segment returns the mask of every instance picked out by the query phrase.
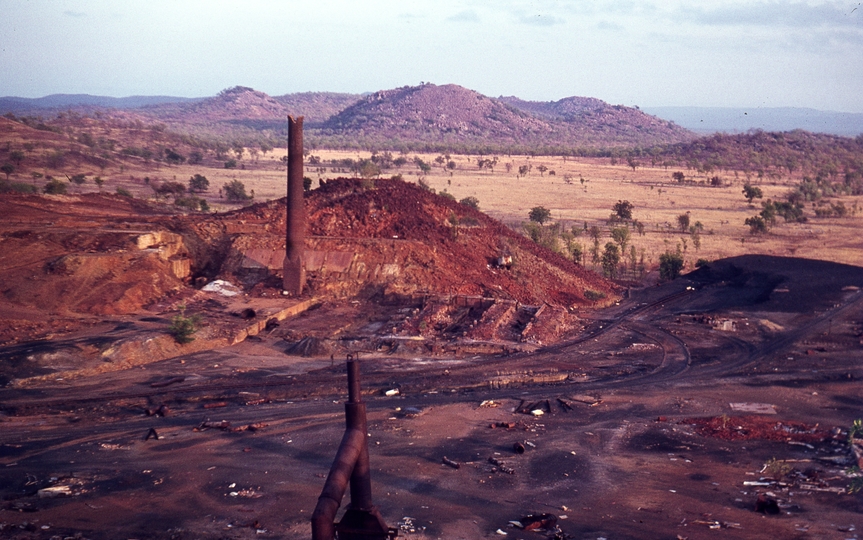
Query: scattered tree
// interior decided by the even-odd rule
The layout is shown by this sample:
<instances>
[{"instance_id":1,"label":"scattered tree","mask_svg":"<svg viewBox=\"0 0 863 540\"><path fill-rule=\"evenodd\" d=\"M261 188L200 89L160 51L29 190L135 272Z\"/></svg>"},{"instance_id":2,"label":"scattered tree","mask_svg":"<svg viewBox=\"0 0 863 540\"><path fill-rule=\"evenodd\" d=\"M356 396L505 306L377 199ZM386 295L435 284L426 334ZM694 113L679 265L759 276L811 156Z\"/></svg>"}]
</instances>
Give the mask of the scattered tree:
<instances>
[{"instance_id":1,"label":"scattered tree","mask_svg":"<svg viewBox=\"0 0 863 540\"><path fill-rule=\"evenodd\" d=\"M165 154L165 161L169 163L177 165L182 163L186 161L186 157L178 153L172 149L166 149Z\"/></svg>"},{"instance_id":2,"label":"scattered tree","mask_svg":"<svg viewBox=\"0 0 863 540\"><path fill-rule=\"evenodd\" d=\"M420 157L416 156L414 159L414 163L419 169L423 174L427 174L431 172L432 168L431 165L421 159Z\"/></svg>"},{"instance_id":3,"label":"scattered tree","mask_svg":"<svg viewBox=\"0 0 863 540\"><path fill-rule=\"evenodd\" d=\"M67 174L67 178L70 182L75 184L79 186L83 185L86 181L86 174L82 173L81 174L77 174L70 177Z\"/></svg>"},{"instance_id":4,"label":"scattered tree","mask_svg":"<svg viewBox=\"0 0 863 540\"><path fill-rule=\"evenodd\" d=\"M660 278L665 281L669 281L678 277L683 268L684 264L683 255L679 252L666 252L660 255L660 264L659 268L660 274Z\"/></svg>"},{"instance_id":5,"label":"scattered tree","mask_svg":"<svg viewBox=\"0 0 863 540\"><path fill-rule=\"evenodd\" d=\"M616 227L611 230L611 237L620 247L621 254L626 252L626 247L629 241L631 236L630 229L624 225L623 227Z\"/></svg>"},{"instance_id":6,"label":"scattered tree","mask_svg":"<svg viewBox=\"0 0 863 540\"><path fill-rule=\"evenodd\" d=\"M689 229L690 225L690 212L685 213L677 216L677 222L681 232L685 232Z\"/></svg>"},{"instance_id":7,"label":"scattered tree","mask_svg":"<svg viewBox=\"0 0 863 540\"><path fill-rule=\"evenodd\" d=\"M7 180L8 180L10 176L15 170L15 166L11 163L5 163L1 166L0 167L0 171L2 171L6 176Z\"/></svg>"},{"instance_id":8,"label":"scattered tree","mask_svg":"<svg viewBox=\"0 0 863 540\"><path fill-rule=\"evenodd\" d=\"M593 241L593 245L591 249L591 257L592 263L597 264L600 260L600 252L599 248L600 242L601 232L600 228L596 226L591 226L588 232L590 236Z\"/></svg>"},{"instance_id":9,"label":"scattered tree","mask_svg":"<svg viewBox=\"0 0 863 540\"><path fill-rule=\"evenodd\" d=\"M692 240L694 246L697 252L699 250L701 245L700 232L703 227L698 221L695 225L691 226L689 229L690 236Z\"/></svg>"},{"instance_id":10,"label":"scattered tree","mask_svg":"<svg viewBox=\"0 0 863 540\"><path fill-rule=\"evenodd\" d=\"M633 204L626 200L622 201L619 200L618 202L614 204L612 209L617 217L621 220L627 221L632 219L632 212L634 208Z\"/></svg>"},{"instance_id":11,"label":"scattered tree","mask_svg":"<svg viewBox=\"0 0 863 540\"><path fill-rule=\"evenodd\" d=\"M196 174L189 178L189 192L196 193L202 193L207 191L209 187L210 183L206 177L200 174Z\"/></svg>"},{"instance_id":12,"label":"scattered tree","mask_svg":"<svg viewBox=\"0 0 863 540\"><path fill-rule=\"evenodd\" d=\"M20 166L25 159L26 155L23 151L19 150L10 151L9 158L10 161L17 166Z\"/></svg>"},{"instance_id":13,"label":"scattered tree","mask_svg":"<svg viewBox=\"0 0 863 540\"><path fill-rule=\"evenodd\" d=\"M584 262L584 246L580 243L574 242L569 245L570 252L574 262L578 264L583 266Z\"/></svg>"},{"instance_id":14,"label":"scattered tree","mask_svg":"<svg viewBox=\"0 0 863 540\"><path fill-rule=\"evenodd\" d=\"M530 221L523 224L524 230L531 239L538 244L554 252L559 252L559 244L560 224L546 226L534 221Z\"/></svg>"},{"instance_id":15,"label":"scattered tree","mask_svg":"<svg viewBox=\"0 0 863 540\"><path fill-rule=\"evenodd\" d=\"M223 188L225 197L228 201L235 202L244 202L252 199L252 196L246 194L244 183L235 179L228 183L224 184Z\"/></svg>"},{"instance_id":16,"label":"scattered tree","mask_svg":"<svg viewBox=\"0 0 863 540\"><path fill-rule=\"evenodd\" d=\"M359 173L362 178L366 179L370 179L379 176L381 173L381 167L375 163L370 160L362 160L359 169Z\"/></svg>"},{"instance_id":17,"label":"scattered tree","mask_svg":"<svg viewBox=\"0 0 863 540\"><path fill-rule=\"evenodd\" d=\"M63 195L67 193L67 184L55 178L51 178L49 182L44 186L43 191L46 194Z\"/></svg>"},{"instance_id":18,"label":"scattered tree","mask_svg":"<svg viewBox=\"0 0 863 540\"><path fill-rule=\"evenodd\" d=\"M459 203L472 208L479 211L479 199L473 196L469 196L459 200Z\"/></svg>"},{"instance_id":19,"label":"scattered tree","mask_svg":"<svg viewBox=\"0 0 863 540\"><path fill-rule=\"evenodd\" d=\"M750 206L755 198L761 199L763 196L762 190L759 187L750 185L749 183L746 183L743 188L743 192L744 196L747 200Z\"/></svg>"},{"instance_id":20,"label":"scattered tree","mask_svg":"<svg viewBox=\"0 0 863 540\"><path fill-rule=\"evenodd\" d=\"M767 223L761 215L756 215L746 219L744 223L750 227L750 233L754 235L759 234L763 234L768 232L768 227Z\"/></svg>"},{"instance_id":21,"label":"scattered tree","mask_svg":"<svg viewBox=\"0 0 863 540\"><path fill-rule=\"evenodd\" d=\"M155 183L151 183L151 186L157 195L166 197L171 196L178 197L186 193L186 186L180 182L172 181L166 181L168 182Z\"/></svg>"},{"instance_id":22,"label":"scattered tree","mask_svg":"<svg viewBox=\"0 0 863 540\"><path fill-rule=\"evenodd\" d=\"M175 198L174 204L179 207L186 208L195 211L200 210L205 212L209 210L209 206L205 199L193 196L188 197L179 197Z\"/></svg>"},{"instance_id":23,"label":"scattered tree","mask_svg":"<svg viewBox=\"0 0 863 540\"><path fill-rule=\"evenodd\" d=\"M551 211L543 206L538 206L531 209L529 213L529 219L542 225L551 218Z\"/></svg>"},{"instance_id":24,"label":"scattered tree","mask_svg":"<svg viewBox=\"0 0 863 540\"><path fill-rule=\"evenodd\" d=\"M685 174L681 171L677 171L671 174L672 178L672 179L678 182L679 183L684 183L685 179Z\"/></svg>"},{"instance_id":25,"label":"scattered tree","mask_svg":"<svg viewBox=\"0 0 863 540\"><path fill-rule=\"evenodd\" d=\"M609 241L605 246L601 261L603 270L606 276L612 278L616 277L618 267L620 260L620 253L617 245Z\"/></svg>"}]
</instances>

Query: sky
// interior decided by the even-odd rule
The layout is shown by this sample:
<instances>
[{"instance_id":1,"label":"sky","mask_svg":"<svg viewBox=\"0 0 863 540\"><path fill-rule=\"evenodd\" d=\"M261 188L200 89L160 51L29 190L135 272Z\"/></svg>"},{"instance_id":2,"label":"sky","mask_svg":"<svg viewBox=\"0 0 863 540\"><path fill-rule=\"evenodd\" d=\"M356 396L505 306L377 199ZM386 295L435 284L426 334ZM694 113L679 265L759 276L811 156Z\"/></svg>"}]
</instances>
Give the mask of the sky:
<instances>
[{"instance_id":1,"label":"sky","mask_svg":"<svg viewBox=\"0 0 863 540\"><path fill-rule=\"evenodd\" d=\"M626 106L801 107L863 114L863 6L860 1L770 0L594 0L573 1L469 0L145 0L0 0L0 96L38 97L58 93L82 93L118 97L134 95L209 96L239 84L274 95L312 91L361 93L429 82L436 84L457 84L489 96L512 95L528 100L551 101L570 96L587 96Z\"/></svg>"}]
</instances>

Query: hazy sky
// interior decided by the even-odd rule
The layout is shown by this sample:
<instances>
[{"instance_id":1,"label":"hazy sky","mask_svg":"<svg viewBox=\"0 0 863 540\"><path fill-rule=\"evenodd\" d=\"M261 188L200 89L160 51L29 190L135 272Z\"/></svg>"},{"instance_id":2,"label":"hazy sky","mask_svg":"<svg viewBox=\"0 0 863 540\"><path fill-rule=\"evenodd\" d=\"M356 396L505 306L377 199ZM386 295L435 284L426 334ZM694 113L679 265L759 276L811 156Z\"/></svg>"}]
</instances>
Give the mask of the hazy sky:
<instances>
[{"instance_id":1,"label":"hazy sky","mask_svg":"<svg viewBox=\"0 0 863 540\"><path fill-rule=\"evenodd\" d=\"M293 0L0 0L0 95L38 97L54 93L86 93L119 97L133 95L209 96L234 85L249 86L272 95L306 91L367 92L426 82L458 84L490 96L515 95L524 99L550 101L573 95L595 97L614 104L649 106L672 105L766 107L793 106L863 113L863 8L860 1L587 0L583 1L453 0L415 1Z\"/></svg>"}]
</instances>

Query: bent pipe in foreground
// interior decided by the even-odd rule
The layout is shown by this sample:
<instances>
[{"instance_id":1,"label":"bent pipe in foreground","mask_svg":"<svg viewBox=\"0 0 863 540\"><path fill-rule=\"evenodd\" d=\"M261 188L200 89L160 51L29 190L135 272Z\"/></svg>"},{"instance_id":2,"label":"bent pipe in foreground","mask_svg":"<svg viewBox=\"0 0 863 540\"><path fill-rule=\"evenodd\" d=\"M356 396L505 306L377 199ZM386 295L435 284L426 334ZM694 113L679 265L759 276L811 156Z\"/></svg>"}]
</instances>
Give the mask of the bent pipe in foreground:
<instances>
[{"instance_id":1,"label":"bent pipe in foreground","mask_svg":"<svg viewBox=\"0 0 863 540\"><path fill-rule=\"evenodd\" d=\"M312 524L312 540L332 540L335 536L335 518L357 461L363 449L365 441L365 433L357 429L347 429L345 433L327 478L323 489L311 518Z\"/></svg>"},{"instance_id":2,"label":"bent pipe in foreground","mask_svg":"<svg viewBox=\"0 0 863 540\"><path fill-rule=\"evenodd\" d=\"M338 532L339 540L366 539L393 539L399 534L397 529L388 528L372 502L369 458L367 440L367 421L365 404L361 400L359 380L359 364L349 354L347 364L349 399L345 404L346 430L311 518L313 540L333 540ZM349 483L352 501L340 523L336 525L334 520Z\"/></svg>"}]
</instances>

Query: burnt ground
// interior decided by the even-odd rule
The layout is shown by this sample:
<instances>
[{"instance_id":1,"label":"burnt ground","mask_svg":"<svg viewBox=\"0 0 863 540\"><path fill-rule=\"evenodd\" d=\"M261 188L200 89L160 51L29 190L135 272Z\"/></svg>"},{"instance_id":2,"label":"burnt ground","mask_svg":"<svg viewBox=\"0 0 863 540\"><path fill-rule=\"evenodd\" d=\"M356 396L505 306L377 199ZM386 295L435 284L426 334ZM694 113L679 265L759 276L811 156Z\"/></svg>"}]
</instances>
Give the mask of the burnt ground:
<instances>
[{"instance_id":1,"label":"burnt ground","mask_svg":"<svg viewBox=\"0 0 863 540\"><path fill-rule=\"evenodd\" d=\"M4 347L4 365L43 362L43 377L1 388L0 445L0 530L6 538L309 538L311 515L344 428L344 353L359 350L365 401L368 407L373 493L381 514L407 538L499 538L542 538L553 533L522 531L509 522L531 514L553 513L564 538L856 538L863 523L863 499L847 442L849 426L862 415L863 269L822 262L748 255L722 261L665 285L631 290L627 298L605 310L578 309L579 326L553 344L482 354L402 340L397 348L370 330L412 315L419 307L329 301L240 342L111 370L93 370L70 378L59 366L63 355L39 355L30 342ZM129 322L129 326L97 329L136 334L165 316L154 312ZM66 342L95 338L83 327ZM443 464L443 457L461 464L458 469Z\"/></svg>"}]
</instances>

